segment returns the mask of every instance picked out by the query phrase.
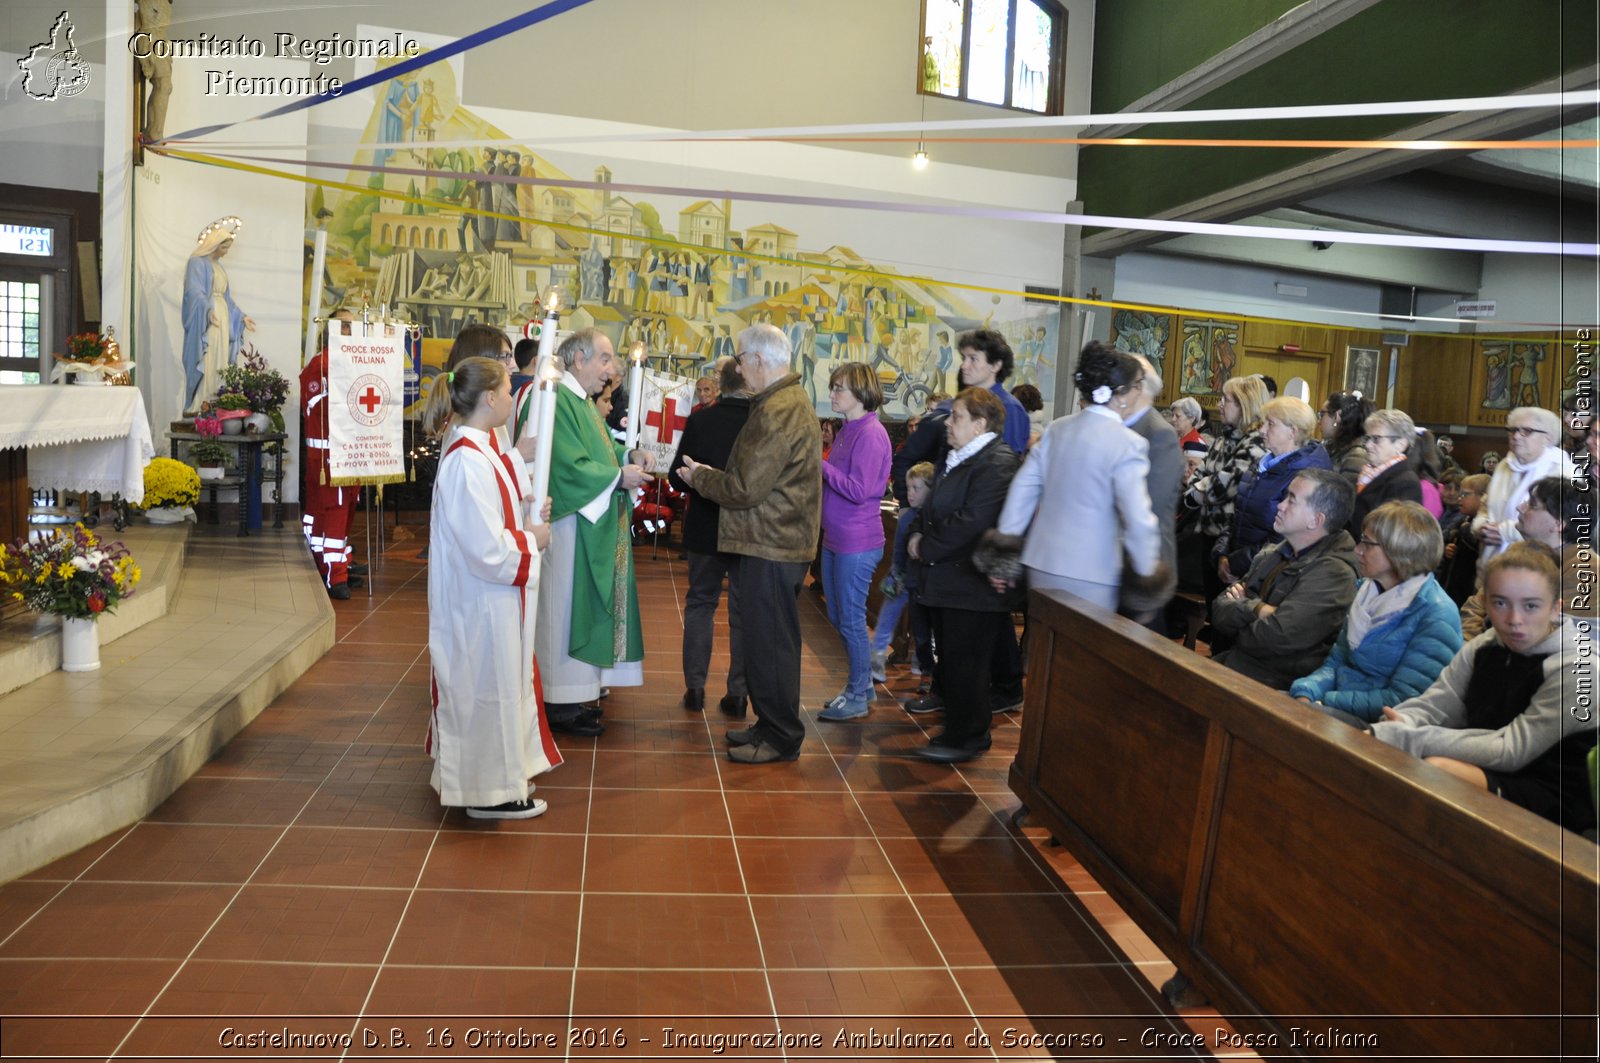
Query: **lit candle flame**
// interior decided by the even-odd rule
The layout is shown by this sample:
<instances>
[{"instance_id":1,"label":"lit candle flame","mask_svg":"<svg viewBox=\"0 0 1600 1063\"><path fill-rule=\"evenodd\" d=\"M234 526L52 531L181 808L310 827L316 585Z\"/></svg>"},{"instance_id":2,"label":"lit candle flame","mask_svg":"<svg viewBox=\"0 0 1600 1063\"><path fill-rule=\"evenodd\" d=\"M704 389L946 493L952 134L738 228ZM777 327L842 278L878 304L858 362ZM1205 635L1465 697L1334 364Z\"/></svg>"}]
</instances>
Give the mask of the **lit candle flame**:
<instances>
[{"instance_id":1,"label":"lit candle flame","mask_svg":"<svg viewBox=\"0 0 1600 1063\"><path fill-rule=\"evenodd\" d=\"M641 342L637 342L633 347L630 354L631 359L634 364L638 365L643 363L646 357L646 350L645 345Z\"/></svg>"},{"instance_id":2,"label":"lit candle flame","mask_svg":"<svg viewBox=\"0 0 1600 1063\"><path fill-rule=\"evenodd\" d=\"M553 288L548 294L546 301L547 313L552 316L555 315L560 305L560 294L559 290Z\"/></svg>"}]
</instances>

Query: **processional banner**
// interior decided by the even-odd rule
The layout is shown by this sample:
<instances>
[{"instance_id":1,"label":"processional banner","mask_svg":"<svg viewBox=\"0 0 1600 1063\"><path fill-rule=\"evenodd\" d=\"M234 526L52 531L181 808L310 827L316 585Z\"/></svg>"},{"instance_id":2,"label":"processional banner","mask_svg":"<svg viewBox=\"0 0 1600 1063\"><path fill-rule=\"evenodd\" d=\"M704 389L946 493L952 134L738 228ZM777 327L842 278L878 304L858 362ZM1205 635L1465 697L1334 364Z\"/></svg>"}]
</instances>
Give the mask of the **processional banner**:
<instances>
[{"instance_id":1,"label":"processional banner","mask_svg":"<svg viewBox=\"0 0 1600 1063\"><path fill-rule=\"evenodd\" d=\"M401 483L406 477L403 427L406 367L408 362L407 329L375 324L368 335L335 335L330 345L328 375L329 475L332 485Z\"/></svg>"},{"instance_id":2,"label":"processional banner","mask_svg":"<svg viewBox=\"0 0 1600 1063\"><path fill-rule=\"evenodd\" d=\"M669 467L676 454L686 420L694 401L694 384L691 380L645 369L639 447L655 455L655 468L663 472Z\"/></svg>"}]
</instances>

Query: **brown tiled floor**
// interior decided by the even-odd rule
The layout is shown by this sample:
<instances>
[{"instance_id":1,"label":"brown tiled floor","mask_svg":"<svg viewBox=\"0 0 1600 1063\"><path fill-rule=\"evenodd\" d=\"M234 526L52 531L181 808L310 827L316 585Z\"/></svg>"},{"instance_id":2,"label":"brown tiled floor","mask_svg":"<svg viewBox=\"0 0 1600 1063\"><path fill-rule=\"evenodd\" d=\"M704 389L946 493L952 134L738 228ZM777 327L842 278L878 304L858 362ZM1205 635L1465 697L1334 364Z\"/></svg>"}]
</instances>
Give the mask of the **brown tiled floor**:
<instances>
[{"instance_id":1,"label":"brown tiled floor","mask_svg":"<svg viewBox=\"0 0 1600 1063\"><path fill-rule=\"evenodd\" d=\"M766 1033L819 1034L823 1046L779 1051L735 1045L718 1054L831 1058L1047 1057L1048 1050L1003 1047L1004 1032L1104 1034L1104 1048L1059 1052L1072 1058L1140 1054L1140 1031L1182 1029L1153 988L1171 969L1074 863L1037 834L1012 830L1005 772L1019 732L1015 719L998 718L994 752L957 770L906 758L927 734L893 699L911 692L910 677L892 674L867 721L818 725L814 709L841 686L843 651L811 592L801 598L806 645L802 689L810 737L799 762L754 768L723 758L722 718L683 713L677 651L684 569L673 550L637 566L649 648L645 688L617 690L605 704L608 730L599 740L563 740L567 764L539 782L550 812L534 822L481 824L437 805L421 743L427 706L426 587L414 540L389 554L374 595L339 604L339 645L147 820L0 889L0 1008L6 1057L65 1053L118 1058L276 1055L219 1044L223 1029L355 1036L353 1047L324 1056L612 1057L662 1053L662 1027L700 1036ZM468 1045L468 1030L518 1030L556 1046ZM904 1037L946 1035L954 1045L906 1045ZM677 1046L673 1059L713 1055L707 1046ZM568 1030L588 1027L593 1045L568 1044ZM967 1044L974 1030L990 1037L990 1048ZM363 1046L362 1029L381 1033L381 1044Z\"/></svg>"}]
</instances>

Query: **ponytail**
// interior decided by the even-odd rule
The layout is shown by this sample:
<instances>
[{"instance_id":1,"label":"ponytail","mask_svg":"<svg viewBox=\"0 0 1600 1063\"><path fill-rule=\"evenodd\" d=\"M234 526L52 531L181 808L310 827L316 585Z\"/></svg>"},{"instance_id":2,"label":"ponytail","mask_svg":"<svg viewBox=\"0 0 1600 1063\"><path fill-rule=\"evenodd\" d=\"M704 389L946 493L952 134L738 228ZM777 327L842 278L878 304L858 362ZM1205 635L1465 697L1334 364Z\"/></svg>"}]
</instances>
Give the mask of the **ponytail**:
<instances>
[{"instance_id":1,"label":"ponytail","mask_svg":"<svg viewBox=\"0 0 1600 1063\"><path fill-rule=\"evenodd\" d=\"M506 377L507 371L499 361L483 357L470 357L461 361L454 369L436 375L423 411L423 429L431 437L441 436L453 417L467 418L477 406L483 394L499 387Z\"/></svg>"}]
</instances>

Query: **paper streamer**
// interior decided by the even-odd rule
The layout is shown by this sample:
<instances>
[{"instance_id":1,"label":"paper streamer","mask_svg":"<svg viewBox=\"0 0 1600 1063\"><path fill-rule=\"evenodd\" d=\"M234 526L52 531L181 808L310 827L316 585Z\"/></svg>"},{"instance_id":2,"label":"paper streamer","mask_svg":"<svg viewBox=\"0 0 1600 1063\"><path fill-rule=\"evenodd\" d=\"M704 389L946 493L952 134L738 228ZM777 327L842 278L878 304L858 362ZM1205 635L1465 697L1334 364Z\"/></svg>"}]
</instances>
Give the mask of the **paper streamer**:
<instances>
[{"instance_id":1,"label":"paper streamer","mask_svg":"<svg viewBox=\"0 0 1600 1063\"><path fill-rule=\"evenodd\" d=\"M286 159L225 153L217 156L255 162L413 176L588 189L702 199L706 198L851 210L859 210L1073 226L1100 227L1181 234L1241 237L1303 242L1312 239L1323 242L1460 251L1588 257L1600 257L1600 244L1567 243L1558 241L1523 241L1363 232L1322 229L1314 230L1204 222L1021 210L1011 208L747 192L722 189L567 180L525 176Z\"/></svg>"},{"instance_id":2,"label":"paper streamer","mask_svg":"<svg viewBox=\"0 0 1600 1063\"><path fill-rule=\"evenodd\" d=\"M1015 289L835 263L830 267L834 272L914 284L1064 304L1165 313L1192 313L1197 311L1158 305L1029 292ZM284 179L315 186L363 194L372 192L368 186L316 178L188 152L159 150L155 153L184 161ZM665 237L640 236L630 236L630 240L643 244L702 252L703 246ZM1241 321L1304 327L1306 321L1228 312L1224 316ZM607 230L542 220L538 224L552 229L607 237L616 235ZM459 208L461 213L527 223L528 218L473 208ZM1575 327L1569 323L1507 321L1496 324L1558 330ZM1386 327L1376 313L1319 308L1328 313L1380 321L1372 328ZM740 255L747 260L791 264L791 260L747 250ZM387 191L385 197L413 204L437 207L438 202ZM1459 323L1459 319L1410 316L1402 320ZM1477 334L1479 339L1510 339L1527 338L1512 335L1496 336ZM1454 336L1458 333L1427 333L1412 331L1411 336Z\"/></svg>"},{"instance_id":3,"label":"paper streamer","mask_svg":"<svg viewBox=\"0 0 1600 1063\"><path fill-rule=\"evenodd\" d=\"M314 107L345 95L386 82L405 73L427 66L583 6L593 0L552 0L542 6L523 13L435 49L431 49L343 85L337 94L329 92L296 100L252 118L188 130L161 142L193 139L250 122L263 120Z\"/></svg>"}]
</instances>

